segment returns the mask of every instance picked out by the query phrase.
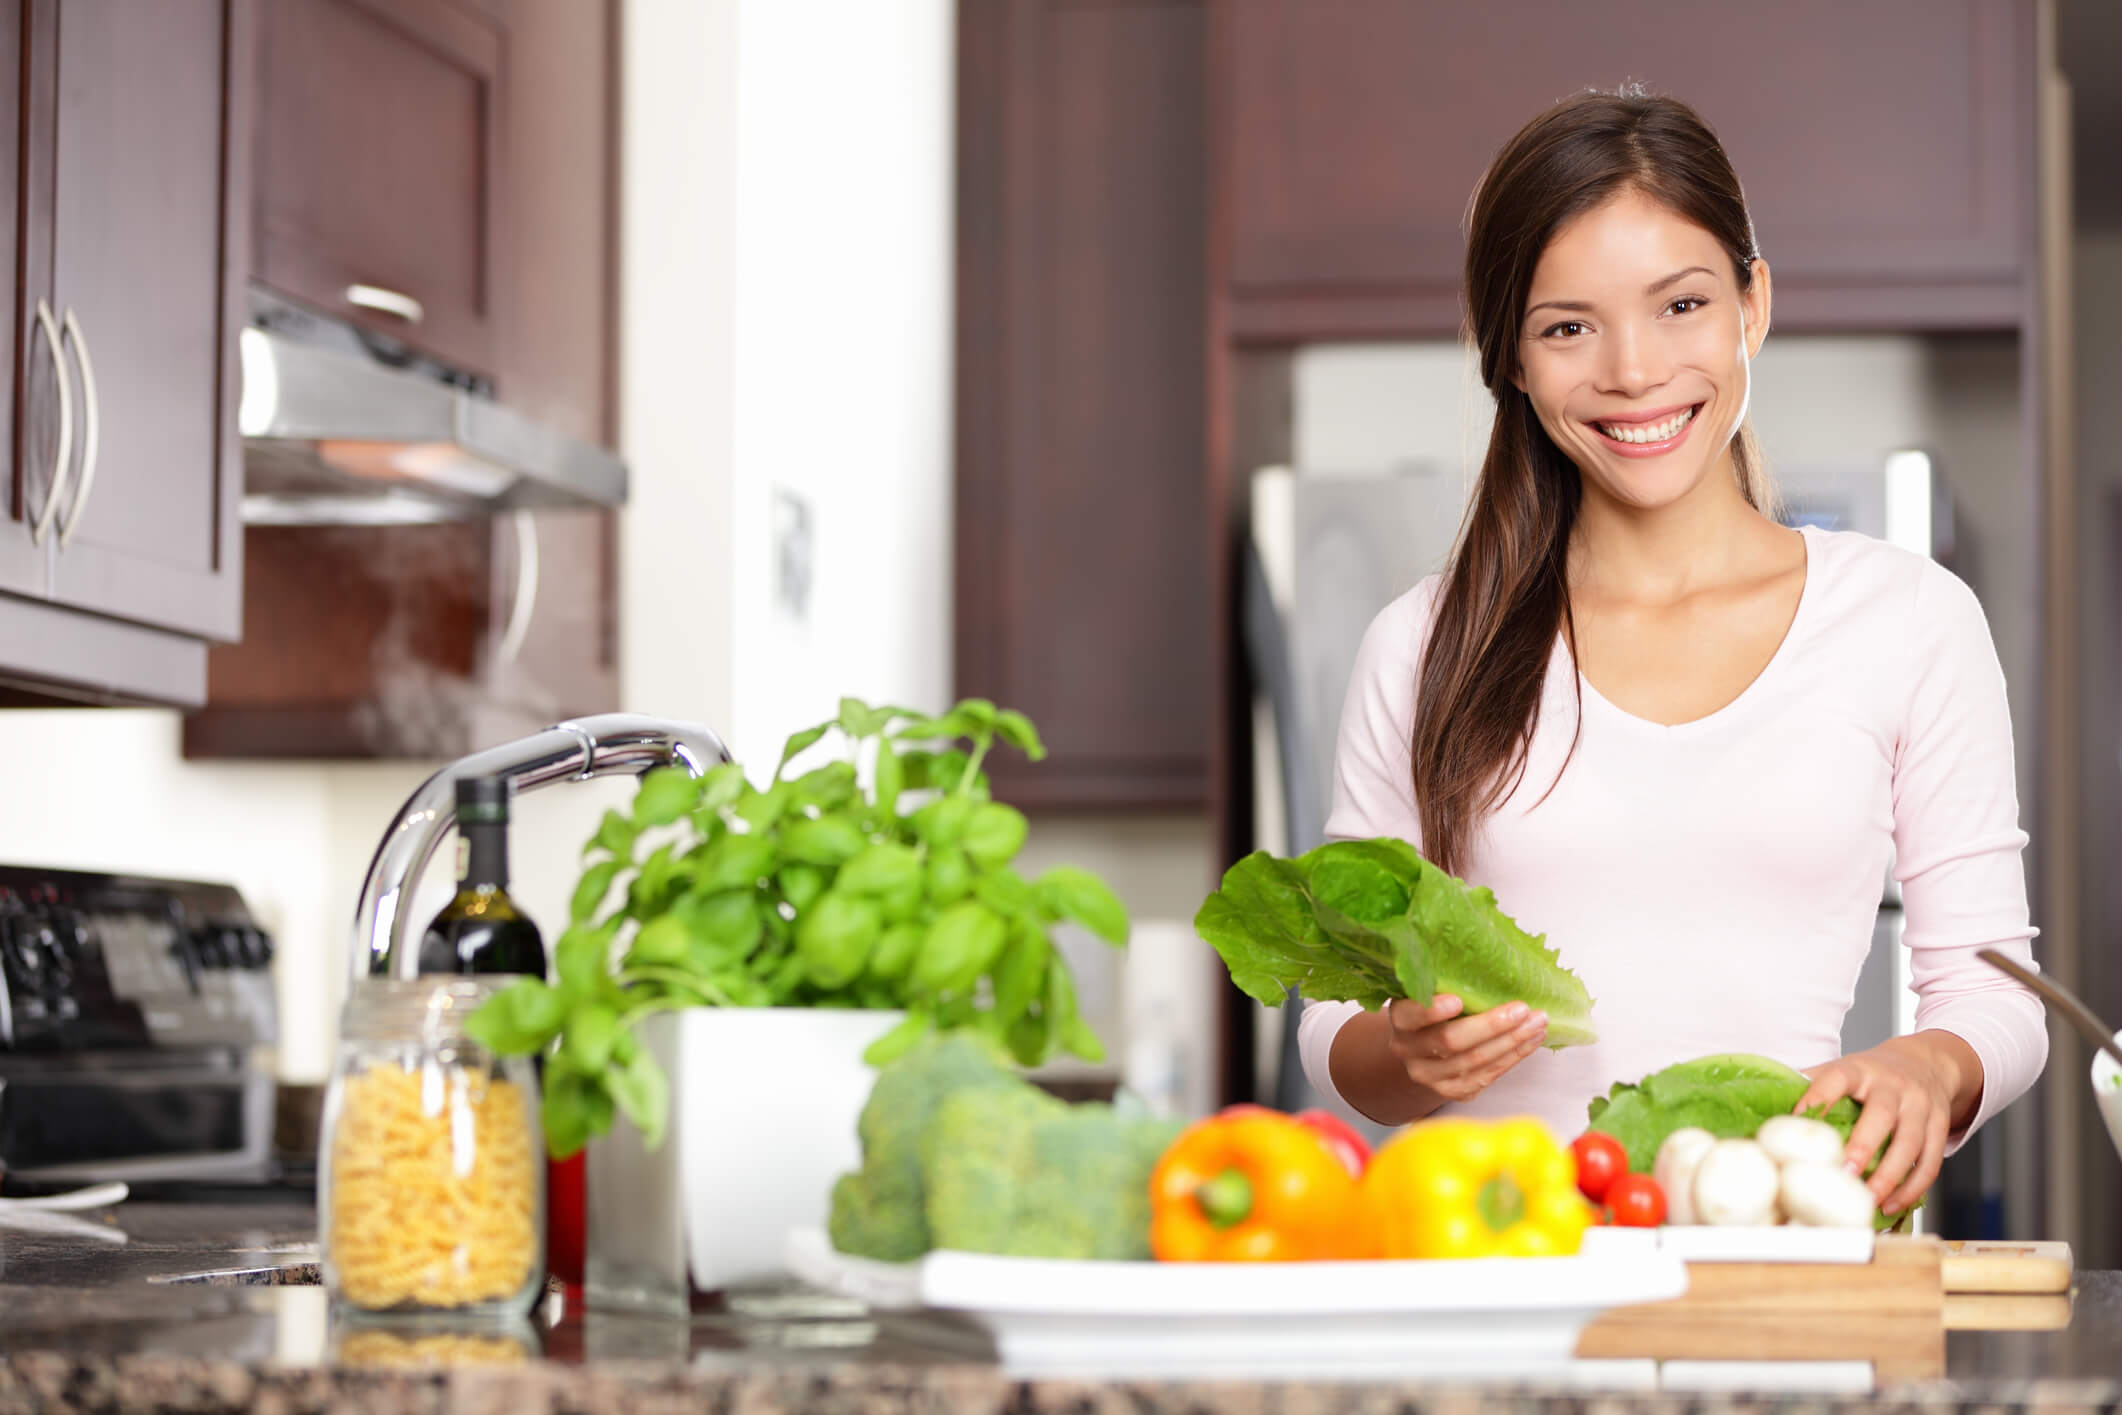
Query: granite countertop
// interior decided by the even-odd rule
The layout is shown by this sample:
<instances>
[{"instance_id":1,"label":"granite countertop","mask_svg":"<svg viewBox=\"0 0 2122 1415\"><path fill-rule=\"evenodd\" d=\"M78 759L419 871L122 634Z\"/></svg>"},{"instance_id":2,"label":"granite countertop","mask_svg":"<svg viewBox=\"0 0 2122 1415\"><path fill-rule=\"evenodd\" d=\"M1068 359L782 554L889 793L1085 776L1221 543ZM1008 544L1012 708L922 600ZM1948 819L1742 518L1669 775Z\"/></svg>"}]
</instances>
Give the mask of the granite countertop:
<instances>
[{"instance_id":1,"label":"granite countertop","mask_svg":"<svg viewBox=\"0 0 2122 1415\"><path fill-rule=\"evenodd\" d=\"M1808 1388L1759 1366L1739 1378L1751 1395L1546 1384L1183 1383L1015 1380L998 1370L982 1333L946 1318L872 1313L849 1301L795 1289L736 1298L689 1321L548 1308L516 1329L468 1331L365 1327L333 1319L315 1282L313 1213L297 1205L219 1206L129 1203L100 1220L128 1242L0 1228L0 1412L144 1409L313 1411L354 1409L585 1412L638 1408L744 1411L1198 1412L1458 1411L1485 1408L1736 1410L1773 1408L2092 1408L2122 1405L2122 1272L2081 1273L2068 1327L2056 1331L1952 1331L1943 1379L1878 1391Z\"/></svg>"}]
</instances>

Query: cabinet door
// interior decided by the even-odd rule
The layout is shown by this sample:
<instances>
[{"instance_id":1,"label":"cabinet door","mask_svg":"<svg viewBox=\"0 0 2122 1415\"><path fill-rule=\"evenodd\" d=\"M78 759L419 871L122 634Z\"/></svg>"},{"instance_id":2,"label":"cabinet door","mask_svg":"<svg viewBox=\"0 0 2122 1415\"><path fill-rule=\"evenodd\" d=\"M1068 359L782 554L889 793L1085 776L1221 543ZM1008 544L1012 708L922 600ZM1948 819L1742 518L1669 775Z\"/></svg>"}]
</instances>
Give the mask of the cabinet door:
<instances>
[{"instance_id":1,"label":"cabinet door","mask_svg":"<svg viewBox=\"0 0 2122 1415\"><path fill-rule=\"evenodd\" d=\"M2018 318L2031 138L2032 5L2021 0L1798 0L1714 7L1714 23L1697 0L1514 0L1505 7L1427 0L1242 0L1217 10L1230 285L1240 337L1456 333L1465 212L1473 186L1493 153L1528 118L1571 92L1636 80L1692 103L1719 133L1745 186L1761 246L1775 273L1779 328L2007 328Z\"/></svg>"},{"instance_id":2,"label":"cabinet door","mask_svg":"<svg viewBox=\"0 0 2122 1415\"><path fill-rule=\"evenodd\" d=\"M1006 753L992 763L997 794L1032 807L1200 807L1207 794L1205 726L1213 714L1208 557L1211 542L1204 449L1205 246L1204 11L1198 2L1086 7L1044 0L962 5L959 11L956 672L957 688L1023 709L1041 726L1051 757L1030 770Z\"/></svg>"},{"instance_id":3,"label":"cabinet door","mask_svg":"<svg viewBox=\"0 0 2122 1415\"><path fill-rule=\"evenodd\" d=\"M449 0L272 0L263 7L259 66L258 273L267 283L322 310L423 349L457 368L490 374L493 367L503 36L497 21Z\"/></svg>"},{"instance_id":4,"label":"cabinet door","mask_svg":"<svg viewBox=\"0 0 2122 1415\"><path fill-rule=\"evenodd\" d=\"M67 362L75 383L74 464L54 526L52 598L77 608L210 636L234 637L240 606L240 451L234 419L242 259L228 130L229 58L245 37L243 0L159 0L153 5L111 5L95 0L64 0L58 5L56 117L52 137L54 192L50 239L53 306L62 319Z\"/></svg>"},{"instance_id":5,"label":"cabinet door","mask_svg":"<svg viewBox=\"0 0 2122 1415\"><path fill-rule=\"evenodd\" d=\"M50 99L49 82L35 83L25 39L26 0L0 0L0 73L11 77L24 101L0 104L0 330L8 331L0 346L0 445L9 470L6 499L0 506L0 591L41 597L47 587L46 553L32 543L30 527L49 490L55 464L59 412L56 367L37 308L48 289L48 270L23 270L18 264L25 253L16 236L21 221L49 211L48 180L40 197L20 157L22 112ZM18 300L18 289L28 290L29 298Z\"/></svg>"}]
</instances>

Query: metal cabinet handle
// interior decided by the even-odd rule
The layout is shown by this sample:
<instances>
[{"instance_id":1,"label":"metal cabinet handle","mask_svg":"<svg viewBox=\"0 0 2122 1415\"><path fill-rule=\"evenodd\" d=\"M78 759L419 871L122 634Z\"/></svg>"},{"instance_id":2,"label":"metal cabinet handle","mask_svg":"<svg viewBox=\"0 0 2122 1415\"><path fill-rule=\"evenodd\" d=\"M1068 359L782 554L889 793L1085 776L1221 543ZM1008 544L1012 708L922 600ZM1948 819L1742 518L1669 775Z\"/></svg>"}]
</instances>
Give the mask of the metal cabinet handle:
<instances>
[{"instance_id":1,"label":"metal cabinet handle","mask_svg":"<svg viewBox=\"0 0 2122 1415\"><path fill-rule=\"evenodd\" d=\"M52 359L57 385L60 424L56 451L44 509L32 526L33 543L41 545L58 512L71 462L73 416L71 386L67 375L56 322L46 301L40 297L36 307L36 321L43 333Z\"/></svg>"},{"instance_id":2,"label":"metal cabinet handle","mask_svg":"<svg viewBox=\"0 0 2122 1415\"><path fill-rule=\"evenodd\" d=\"M535 519L531 511L519 509L512 514L517 540L517 580L508 618L498 649L498 657L503 664L513 663L520 653L531 625L539 588L539 544Z\"/></svg>"},{"instance_id":3,"label":"metal cabinet handle","mask_svg":"<svg viewBox=\"0 0 2122 1415\"><path fill-rule=\"evenodd\" d=\"M80 371L86 416L83 439L81 473L70 507L60 522L59 546L65 549L76 531L93 486L98 465L100 404L92 362L84 333L72 309L68 308L64 317L64 332L72 340Z\"/></svg>"},{"instance_id":4,"label":"metal cabinet handle","mask_svg":"<svg viewBox=\"0 0 2122 1415\"><path fill-rule=\"evenodd\" d=\"M411 324L418 324L424 319L424 306L416 298L387 288L355 283L348 286L343 294L347 303L363 308L396 316Z\"/></svg>"}]
</instances>

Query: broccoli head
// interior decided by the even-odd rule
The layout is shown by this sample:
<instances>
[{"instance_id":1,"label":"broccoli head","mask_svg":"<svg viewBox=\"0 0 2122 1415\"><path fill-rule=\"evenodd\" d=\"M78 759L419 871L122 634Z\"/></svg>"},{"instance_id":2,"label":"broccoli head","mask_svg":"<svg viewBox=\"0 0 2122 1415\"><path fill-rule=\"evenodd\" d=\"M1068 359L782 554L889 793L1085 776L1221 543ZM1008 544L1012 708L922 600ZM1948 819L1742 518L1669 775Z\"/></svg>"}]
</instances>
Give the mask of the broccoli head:
<instances>
[{"instance_id":1,"label":"broccoli head","mask_svg":"<svg viewBox=\"0 0 2122 1415\"><path fill-rule=\"evenodd\" d=\"M1032 1089L998 1061L984 1041L963 1032L932 1037L881 1070L857 1123L864 1161L860 1170L841 1176L834 1188L828 1228L834 1246L842 1252L887 1261L908 1261L932 1247L925 1215L921 1141L940 1102L958 1091L983 1088Z\"/></svg>"},{"instance_id":2,"label":"broccoli head","mask_svg":"<svg viewBox=\"0 0 2122 1415\"><path fill-rule=\"evenodd\" d=\"M969 1090L952 1095L938 1107L922 1148L928 1232L935 1247L1025 1257L1130 1260L1149 1259L1150 1175L1156 1161L1183 1127L1179 1123L1120 1112L1101 1103L1068 1105L1027 1084L1018 1088Z\"/></svg>"}]
</instances>

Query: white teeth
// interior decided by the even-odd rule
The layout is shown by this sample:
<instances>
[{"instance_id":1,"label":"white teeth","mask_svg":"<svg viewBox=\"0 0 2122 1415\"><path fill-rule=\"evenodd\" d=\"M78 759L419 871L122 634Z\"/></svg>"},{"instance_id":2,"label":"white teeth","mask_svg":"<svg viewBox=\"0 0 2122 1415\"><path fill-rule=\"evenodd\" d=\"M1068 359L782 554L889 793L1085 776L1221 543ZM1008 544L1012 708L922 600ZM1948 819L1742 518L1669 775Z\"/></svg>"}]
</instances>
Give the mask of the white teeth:
<instances>
[{"instance_id":1,"label":"white teeth","mask_svg":"<svg viewBox=\"0 0 2122 1415\"><path fill-rule=\"evenodd\" d=\"M1602 432L1615 440L1630 443L1652 443L1666 440L1676 435L1694 416L1695 409L1690 407L1658 424L1633 424L1627 425L1599 424Z\"/></svg>"}]
</instances>

